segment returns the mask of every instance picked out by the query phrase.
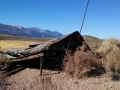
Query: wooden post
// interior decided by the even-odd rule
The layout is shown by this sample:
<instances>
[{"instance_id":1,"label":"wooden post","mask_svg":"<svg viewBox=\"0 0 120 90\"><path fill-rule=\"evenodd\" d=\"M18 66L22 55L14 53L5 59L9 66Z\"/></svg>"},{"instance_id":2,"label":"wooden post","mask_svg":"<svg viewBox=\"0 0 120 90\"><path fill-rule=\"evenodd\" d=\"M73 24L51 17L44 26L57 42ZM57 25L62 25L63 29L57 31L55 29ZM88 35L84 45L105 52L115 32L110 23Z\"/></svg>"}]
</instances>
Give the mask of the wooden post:
<instances>
[{"instance_id":1,"label":"wooden post","mask_svg":"<svg viewBox=\"0 0 120 90\"><path fill-rule=\"evenodd\" d=\"M59 75L59 58L58 56L57 63L57 69Z\"/></svg>"},{"instance_id":2,"label":"wooden post","mask_svg":"<svg viewBox=\"0 0 120 90\"><path fill-rule=\"evenodd\" d=\"M42 69L43 59L43 55L45 54L41 53L40 54L40 77L42 74Z\"/></svg>"},{"instance_id":3,"label":"wooden post","mask_svg":"<svg viewBox=\"0 0 120 90\"><path fill-rule=\"evenodd\" d=\"M42 74L42 66L43 60L43 56L41 56L40 59L40 77Z\"/></svg>"}]
</instances>

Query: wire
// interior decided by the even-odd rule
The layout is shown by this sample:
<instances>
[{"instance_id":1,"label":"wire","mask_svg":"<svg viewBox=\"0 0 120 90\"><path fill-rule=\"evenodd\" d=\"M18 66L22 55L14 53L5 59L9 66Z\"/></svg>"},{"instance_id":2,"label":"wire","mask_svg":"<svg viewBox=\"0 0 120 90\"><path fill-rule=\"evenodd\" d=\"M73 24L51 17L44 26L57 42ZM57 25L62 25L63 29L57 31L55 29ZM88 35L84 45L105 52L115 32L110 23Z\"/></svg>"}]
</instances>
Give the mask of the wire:
<instances>
[{"instance_id":1,"label":"wire","mask_svg":"<svg viewBox=\"0 0 120 90\"><path fill-rule=\"evenodd\" d=\"M89 0L88 0L85 12L84 16L81 27L80 32L81 33L84 22L87 10L89 4Z\"/></svg>"}]
</instances>

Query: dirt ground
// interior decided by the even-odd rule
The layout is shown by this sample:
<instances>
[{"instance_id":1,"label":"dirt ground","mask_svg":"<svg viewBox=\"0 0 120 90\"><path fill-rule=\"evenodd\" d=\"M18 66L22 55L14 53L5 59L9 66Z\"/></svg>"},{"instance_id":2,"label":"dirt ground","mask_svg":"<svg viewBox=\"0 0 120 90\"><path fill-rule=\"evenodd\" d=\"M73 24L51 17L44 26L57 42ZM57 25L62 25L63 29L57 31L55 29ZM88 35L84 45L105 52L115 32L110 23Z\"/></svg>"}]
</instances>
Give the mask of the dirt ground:
<instances>
[{"instance_id":1,"label":"dirt ground","mask_svg":"<svg viewBox=\"0 0 120 90\"><path fill-rule=\"evenodd\" d=\"M52 83L56 84L57 88L55 89L50 89L48 86L48 89L44 89L47 90L120 90L120 81L112 81L109 76L104 75L99 77L83 78L79 79L75 78L70 78L66 77L65 73L61 72L62 73L57 74L57 71L52 71L44 70L43 72L43 76L46 76L46 78L48 74L51 78ZM28 69L28 68L20 72L13 75L6 79L6 84L5 86L1 86L5 89L2 90L44 90L39 87L40 85L40 77L39 75L40 71L36 69ZM1 90L3 89L0 89ZM6 89L5 88L6 87Z\"/></svg>"},{"instance_id":2,"label":"dirt ground","mask_svg":"<svg viewBox=\"0 0 120 90\"><path fill-rule=\"evenodd\" d=\"M84 78L78 79L77 78L65 77L67 76L64 72L60 72L58 75L57 71L53 71L43 70L43 76L40 77L40 70L27 68L13 75L6 78L4 77L0 78L0 85L0 90L120 90L120 81L112 81L109 76L105 75L104 75L97 77ZM76 52L75 55L76 61L78 57L76 56L78 56ZM96 61L96 59L94 60L96 64L95 65L99 66L99 65ZM83 46L82 48L81 46L81 50L86 51ZM89 59L85 59L87 63L88 60ZM87 64L82 64L85 65L87 66ZM4 80L5 78L5 82ZM90 64L91 66L91 63Z\"/></svg>"}]
</instances>

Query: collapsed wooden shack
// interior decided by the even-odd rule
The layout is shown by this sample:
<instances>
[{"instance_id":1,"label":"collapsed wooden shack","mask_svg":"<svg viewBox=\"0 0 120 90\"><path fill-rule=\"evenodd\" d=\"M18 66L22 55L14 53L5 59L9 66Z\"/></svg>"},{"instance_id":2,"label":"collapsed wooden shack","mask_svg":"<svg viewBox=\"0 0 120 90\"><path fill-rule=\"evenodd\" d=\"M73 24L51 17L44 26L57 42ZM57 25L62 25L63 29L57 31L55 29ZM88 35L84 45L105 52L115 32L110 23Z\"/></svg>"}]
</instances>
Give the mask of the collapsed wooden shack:
<instances>
[{"instance_id":1,"label":"collapsed wooden shack","mask_svg":"<svg viewBox=\"0 0 120 90\"><path fill-rule=\"evenodd\" d=\"M53 69L57 69L61 70L64 69L65 62L69 61L68 60L67 58L67 60L65 59L69 56L70 57L75 55L75 52L79 50L79 51L82 56L81 52L83 52L87 53L88 56L92 56L96 57L94 53L87 44L83 38L78 31L76 31L68 35L64 36L63 37L54 39L44 42L36 43L38 44L29 45L29 48L27 48L24 50L16 50L12 49L14 50L9 50L5 53L7 53L7 58L8 56L11 60L11 62L10 66L21 65L19 66L26 67L40 68ZM100 66L101 68L101 62L99 61L98 60L99 66L96 66L98 67ZM42 62L40 62L40 59L42 59ZM41 66L40 64L42 64L42 68Z\"/></svg>"}]
</instances>

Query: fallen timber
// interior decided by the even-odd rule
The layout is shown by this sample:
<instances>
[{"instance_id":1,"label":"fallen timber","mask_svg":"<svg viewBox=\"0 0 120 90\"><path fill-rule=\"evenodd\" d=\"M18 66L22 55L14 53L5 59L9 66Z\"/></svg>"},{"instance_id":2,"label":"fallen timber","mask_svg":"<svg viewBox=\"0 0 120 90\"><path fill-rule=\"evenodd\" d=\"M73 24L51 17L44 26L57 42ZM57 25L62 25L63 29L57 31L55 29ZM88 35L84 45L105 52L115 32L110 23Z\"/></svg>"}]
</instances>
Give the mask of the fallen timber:
<instances>
[{"instance_id":1,"label":"fallen timber","mask_svg":"<svg viewBox=\"0 0 120 90\"><path fill-rule=\"evenodd\" d=\"M30 55L32 56L20 57L11 59L12 63L13 62L21 61L28 60L41 57L45 54L43 53L39 53L41 54Z\"/></svg>"}]
</instances>

